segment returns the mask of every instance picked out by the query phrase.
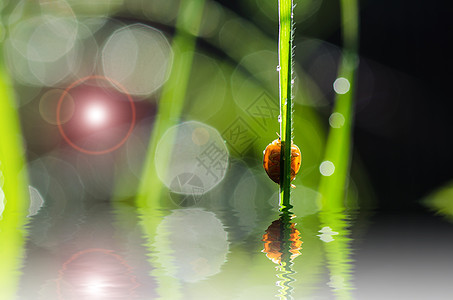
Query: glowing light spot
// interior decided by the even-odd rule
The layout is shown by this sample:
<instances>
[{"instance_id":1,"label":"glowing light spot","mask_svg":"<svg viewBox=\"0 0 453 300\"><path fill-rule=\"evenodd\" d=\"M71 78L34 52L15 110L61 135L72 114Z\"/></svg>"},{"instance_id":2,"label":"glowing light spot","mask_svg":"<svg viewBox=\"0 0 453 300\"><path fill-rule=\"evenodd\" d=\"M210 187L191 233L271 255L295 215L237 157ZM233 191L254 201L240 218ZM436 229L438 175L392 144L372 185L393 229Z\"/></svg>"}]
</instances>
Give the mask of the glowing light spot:
<instances>
[{"instance_id":1,"label":"glowing light spot","mask_svg":"<svg viewBox=\"0 0 453 300\"><path fill-rule=\"evenodd\" d=\"M336 93L341 94L345 94L349 91L350 87L350 83L346 78L340 77L336 79L333 84L333 87Z\"/></svg>"},{"instance_id":2,"label":"glowing light spot","mask_svg":"<svg viewBox=\"0 0 453 300\"><path fill-rule=\"evenodd\" d=\"M321 230L317 231L321 233L321 234L316 236L319 236L322 241L328 243L334 241L332 235L337 235L340 233L332 231L332 230L329 226L325 226L327 227L323 227Z\"/></svg>"},{"instance_id":3,"label":"glowing light spot","mask_svg":"<svg viewBox=\"0 0 453 300\"><path fill-rule=\"evenodd\" d=\"M70 146L79 151L87 154L96 155L105 154L114 151L123 145L131 134L135 125L135 121L136 115L134 102L128 92L124 89L120 83L106 77L97 75L93 75L79 79L66 88L62 96L59 100L57 107L57 124L61 135ZM70 94L75 87L90 81L95 81L94 85L100 88L103 86L107 89L113 85L121 90L124 97L127 97L128 102L128 106L126 113L130 111L130 118L124 120L130 123L129 128L122 140L110 147L105 147L105 143L109 144L113 142L110 136L123 136L123 133L116 133L114 129L108 134L102 134L104 130L99 130L83 141L84 146L82 147L74 143L71 139L72 137L67 135L65 128L61 125L62 109L66 94ZM89 125L94 125L96 126L101 124L106 127L103 123L108 119L113 119L109 116L115 112L115 106L106 105L107 99L113 97L117 97L118 95L111 96L100 90L97 94L91 94L92 96L81 101L74 100L75 103L83 102L77 115L81 117L82 123L86 122ZM104 108L94 108L98 106ZM110 120L108 125L112 125ZM86 145L91 143L91 147ZM106 87L104 82L108 83ZM114 121L117 121L116 116ZM105 129L112 129L110 128L102 128ZM126 105L126 101L123 103Z\"/></svg>"},{"instance_id":4,"label":"glowing light spot","mask_svg":"<svg viewBox=\"0 0 453 300\"><path fill-rule=\"evenodd\" d=\"M104 124L107 118L107 113L106 108L98 104L92 104L91 106L87 108L86 115L86 119L88 123L94 126L98 126Z\"/></svg>"},{"instance_id":5,"label":"glowing light spot","mask_svg":"<svg viewBox=\"0 0 453 300\"><path fill-rule=\"evenodd\" d=\"M331 114L331 115L329 118L329 123L332 128L340 128L344 125L345 121L345 120L344 116L340 113L334 112L336 113Z\"/></svg>"},{"instance_id":6,"label":"glowing light spot","mask_svg":"<svg viewBox=\"0 0 453 300\"><path fill-rule=\"evenodd\" d=\"M94 299L98 300L103 299L136 299L135 290L139 285L132 273L132 269L122 257L114 253L113 250L97 248L94 248L81 251L73 255L70 259L65 262L59 271L60 275L56 282L58 299Z\"/></svg>"},{"instance_id":7,"label":"glowing light spot","mask_svg":"<svg viewBox=\"0 0 453 300\"><path fill-rule=\"evenodd\" d=\"M84 290L85 290L85 292L93 296L100 296L104 294L105 294L105 289L108 285L104 283L105 282L101 279L96 277L92 277L86 282Z\"/></svg>"},{"instance_id":8,"label":"glowing light spot","mask_svg":"<svg viewBox=\"0 0 453 300\"><path fill-rule=\"evenodd\" d=\"M324 176L330 176L334 173L335 169L335 168L334 164L330 161L323 161L320 165L319 169L321 174Z\"/></svg>"}]
</instances>

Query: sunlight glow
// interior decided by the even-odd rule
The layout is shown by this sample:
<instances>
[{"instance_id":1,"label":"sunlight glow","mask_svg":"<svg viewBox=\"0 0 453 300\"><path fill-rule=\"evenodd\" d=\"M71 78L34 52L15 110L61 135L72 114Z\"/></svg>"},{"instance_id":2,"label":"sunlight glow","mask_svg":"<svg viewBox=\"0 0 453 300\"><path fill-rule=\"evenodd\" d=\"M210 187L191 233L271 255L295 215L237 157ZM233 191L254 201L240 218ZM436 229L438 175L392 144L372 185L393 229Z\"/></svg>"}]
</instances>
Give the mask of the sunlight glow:
<instances>
[{"instance_id":1,"label":"sunlight glow","mask_svg":"<svg viewBox=\"0 0 453 300\"><path fill-rule=\"evenodd\" d=\"M105 107L102 106L98 104L94 104L87 108L86 112L86 119L91 125L96 126L102 125L106 121L107 117L107 113Z\"/></svg>"},{"instance_id":2,"label":"sunlight glow","mask_svg":"<svg viewBox=\"0 0 453 300\"><path fill-rule=\"evenodd\" d=\"M105 289L108 285L101 279L97 277L93 277L89 279L90 280L86 283L84 291L88 294L94 296L101 296L106 293Z\"/></svg>"}]
</instances>

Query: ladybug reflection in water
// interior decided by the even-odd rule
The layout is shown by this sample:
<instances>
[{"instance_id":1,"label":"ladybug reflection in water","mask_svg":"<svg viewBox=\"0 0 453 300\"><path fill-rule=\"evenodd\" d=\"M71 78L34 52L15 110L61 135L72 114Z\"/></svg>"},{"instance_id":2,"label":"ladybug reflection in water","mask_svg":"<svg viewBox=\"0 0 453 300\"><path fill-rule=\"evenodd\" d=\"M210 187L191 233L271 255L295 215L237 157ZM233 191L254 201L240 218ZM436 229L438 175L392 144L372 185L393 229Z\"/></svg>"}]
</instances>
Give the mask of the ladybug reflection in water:
<instances>
[{"instance_id":1,"label":"ladybug reflection in water","mask_svg":"<svg viewBox=\"0 0 453 300\"><path fill-rule=\"evenodd\" d=\"M263 166L266 172L271 180L278 184L280 183L280 162L281 146L281 142L280 137L268 145L264 151ZM292 143L291 148L291 181L294 179L300 168L302 156L300 150L297 145ZM294 189L295 186L291 184Z\"/></svg>"}]
</instances>

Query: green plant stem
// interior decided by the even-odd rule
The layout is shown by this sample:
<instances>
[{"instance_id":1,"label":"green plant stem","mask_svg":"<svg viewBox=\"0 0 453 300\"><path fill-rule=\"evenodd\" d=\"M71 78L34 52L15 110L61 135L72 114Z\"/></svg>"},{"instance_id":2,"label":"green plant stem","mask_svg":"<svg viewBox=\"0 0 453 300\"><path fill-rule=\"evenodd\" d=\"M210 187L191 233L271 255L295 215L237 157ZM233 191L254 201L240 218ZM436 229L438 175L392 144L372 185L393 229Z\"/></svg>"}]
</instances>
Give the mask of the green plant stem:
<instances>
[{"instance_id":1,"label":"green plant stem","mask_svg":"<svg viewBox=\"0 0 453 300\"><path fill-rule=\"evenodd\" d=\"M4 194L4 210L0 217L0 256L1 260L0 267L0 299L15 299L20 275L20 269L24 252L26 216L29 202L28 183L26 173L24 170L25 162L18 115L16 111L11 81L2 61L0 61L0 176L0 188Z\"/></svg>"},{"instance_id":2,"label":"green plant stem","mask_svg":"<svg viewBox=\"0 0 453 300\"><path fill-rule=\"evenodd\" d=\"M172 48L174 52L174 60L170 70L170 75L168 80L163 89L149 145L144 168L137 196L137 200L141 206L150 206L155 205L160 198L162 188L162 184L158 177L154 164L154 159L156 152L158 142L167 130L179 122L184 102L192 64L195 46L196 38L201 21L205 0L183 0L180 5L175 35L172 42ZM161 156L165 162L169 162L172 153L172 149L165 149L164 155Z\"/></svg>"},{"instance_id":3,"label":"green plant stem","mask_svg":"<svg viewBox=\"0 0 453 300\"><path fill-rule=\"evenodd\" d=\"M279 90L280 112L280 131L281 147L280 170L280 206L282 210L291 206L290 201L291 169L291 152L292 130L292 49L293 51L292 41L293 21L292 23L293 5L292 0L279 0L279 43L278 47L279 61Z\"/></svg>"},{"instance_id":4,"label":"green plant stem","mask_svg":"<svg viewBox=\"0 0 453 300\"><path fill-rule=\"evenodd\" d=\"M324 157L324 161L328 161L332 162L335 168L333 174L329 176L322 176L319 186L319 192L322 198L321 202L323 210L342 211L345 206L344 202L346 194L347 184L347 179L349 174L351 150L351 135L353 115L354 92L355 88L356 70L358 62L357 58L358 36L358 7L357 0L341 0L342 25L343 43L343 54L341 63L339 69L338 76L346 79L350 84L349 91L344 94L337 94L335 101L334 112L341 114L344 118L344 124L339 128L331 128L329 133Z\"/></svg>"}]
</instances>

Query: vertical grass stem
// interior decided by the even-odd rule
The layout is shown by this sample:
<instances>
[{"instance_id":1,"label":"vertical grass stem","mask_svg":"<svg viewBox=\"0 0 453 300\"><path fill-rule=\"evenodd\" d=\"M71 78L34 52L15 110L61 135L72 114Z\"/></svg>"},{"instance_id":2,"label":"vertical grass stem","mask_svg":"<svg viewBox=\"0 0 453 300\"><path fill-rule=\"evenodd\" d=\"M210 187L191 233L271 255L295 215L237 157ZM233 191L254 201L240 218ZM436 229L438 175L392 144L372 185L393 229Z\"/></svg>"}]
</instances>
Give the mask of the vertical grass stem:
<instances>
[{"instance_id":1,"label":"vertical grass stem","mask_svg":"<svg viewBox=\"0 0 453 300\"><path fill-rule=\"evenodd\" d=\"M279 0L279 40L278 45L279 63L278 67L279 77L280 124L281 151L280 166L280 209L286 209L291 207L290 201L291 169L291 152L292 130L292 78L293 34L293 0Z\"/></svg>"}]
</instances>

